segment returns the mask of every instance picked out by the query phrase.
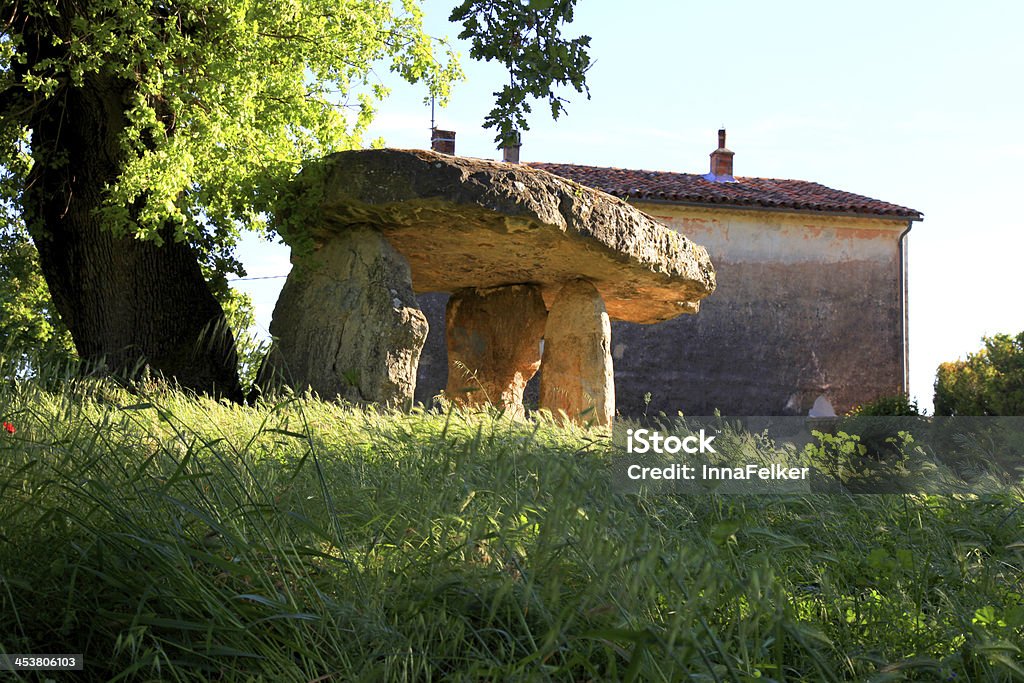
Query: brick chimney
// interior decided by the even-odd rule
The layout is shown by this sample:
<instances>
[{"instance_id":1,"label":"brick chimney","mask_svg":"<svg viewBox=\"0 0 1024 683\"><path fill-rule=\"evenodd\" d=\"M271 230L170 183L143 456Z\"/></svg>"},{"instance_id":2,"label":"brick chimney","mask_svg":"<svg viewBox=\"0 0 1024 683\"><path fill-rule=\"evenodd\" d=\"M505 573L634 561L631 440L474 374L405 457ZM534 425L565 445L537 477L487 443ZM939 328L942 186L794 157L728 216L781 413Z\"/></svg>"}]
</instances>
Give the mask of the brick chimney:
<instances>
[{"instance_id":1,"label":"brick chimney","mask_svg":"<svg viewBox=\"0 0 1024 683\"><path fill-rule=\"evenodd\" d=\"M733 175L733 161L734 153L726 148L726 130L723 128L718 130L718 148L710 154L710 173L704 176L707 180L714 182L735 182Z\"/></svg>"},{"instance_id":2,"label":"brick chimney","mask_svg":"<svg viewBox=\"0 0 1024 683\"><path fill-rule=\"evenodd\" d=\"M442 130L435 128L431 128L431 149L437 152L450 155L455 155L455 139L456 133L453 131Z\"/></svg>"},{"instance_id":3,"label":"brick chimney","mask_svg":"<svg viewBox=\"0 0 1024 683\"><path fill-rule=\"evenodd\" d=\"M519 154L521 146L521 137L519 131L513 131L511 138L502 146L503 158L503 162L519 164Z\"/></svg>"}]
</instances>

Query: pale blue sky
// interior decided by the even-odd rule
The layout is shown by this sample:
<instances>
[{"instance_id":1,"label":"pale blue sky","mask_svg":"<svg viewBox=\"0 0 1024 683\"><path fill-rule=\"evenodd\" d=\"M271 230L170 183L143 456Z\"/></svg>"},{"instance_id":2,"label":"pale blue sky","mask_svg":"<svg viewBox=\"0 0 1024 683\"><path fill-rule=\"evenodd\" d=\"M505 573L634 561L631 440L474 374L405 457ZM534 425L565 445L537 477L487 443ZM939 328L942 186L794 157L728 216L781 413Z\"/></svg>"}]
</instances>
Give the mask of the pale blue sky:
<instances>
[{"instance_id":1,"label":"pale blue sky","mask_svg":"<svg viewBox=\"0 0 1024 683\"><path fill-rule=\"evenodd\" d=\"M579 0L572 33L592 36L591 100L571 92L567 116L552 123L543 102L538 103L523 141L522 159L704 173L720 124L727 127L737 175L809 180L917 209L926 215L909 235L911 391L929 409L936 365L979 348L981 335L1024 331L1024 307L1020 301L1024 220L1015 203L1024 155L1024 41L1024 3L890 2L680 2ZM466 46L461 49L468 80L456 86L450 107L437 113L438 127L456 130L458 154L496 158L492 132L481 128L494 92L508 78L500 66L470 63ZM383 136L392 147L429 147L430 109L422 104L424 88L399 84L384 71L381 75L393 88L393 96L382 104L370 137ZM246 241L241 253L252 277L287 273L287 252ZM282 280L235 283L255 295L258 323L266 329ZM424 2L429 32L454 37L459 29L446 21L455 0Z\"/></svg>"}]
</instances>

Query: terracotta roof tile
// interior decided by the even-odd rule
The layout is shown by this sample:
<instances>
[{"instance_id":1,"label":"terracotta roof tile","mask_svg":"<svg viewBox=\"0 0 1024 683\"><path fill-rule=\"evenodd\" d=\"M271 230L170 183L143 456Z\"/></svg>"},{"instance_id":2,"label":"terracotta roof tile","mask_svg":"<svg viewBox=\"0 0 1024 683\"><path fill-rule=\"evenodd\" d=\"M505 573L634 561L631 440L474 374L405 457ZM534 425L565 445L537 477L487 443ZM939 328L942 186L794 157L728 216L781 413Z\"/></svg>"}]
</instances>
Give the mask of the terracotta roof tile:
<instances>
[{"instance_id":1,"label":"terracotta roof tile","mask_svg":"<svg viewBox=\"0 0 1024 683\"><path fill-rule=\"evenodd\" d=\"M569 164L530 162L528 166L549 172L627 200L651 200L695 204L717 204L755 209L761 208L846 213L885 216L919 220L924 216L916 210L863 196L830 188L814 182L795 180L737 177L734 182L714 182L704 176L693 174L600 167Z\"/></svg>"}]
</instances>

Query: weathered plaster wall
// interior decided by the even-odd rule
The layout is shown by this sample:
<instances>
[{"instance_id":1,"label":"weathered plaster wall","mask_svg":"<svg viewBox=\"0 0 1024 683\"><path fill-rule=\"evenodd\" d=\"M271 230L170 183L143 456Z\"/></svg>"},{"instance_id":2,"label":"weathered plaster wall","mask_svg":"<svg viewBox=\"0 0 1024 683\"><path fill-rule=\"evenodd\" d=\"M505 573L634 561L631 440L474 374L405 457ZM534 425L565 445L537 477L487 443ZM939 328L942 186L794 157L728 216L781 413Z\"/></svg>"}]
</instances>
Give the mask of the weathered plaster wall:
<instances>
[{"instance_id":1,"label":"weathered plaster wall","mask_svg":"<svg viewBox=\"0 0 1024 683\"><path fill-rule=\"evenodd\" d=\"M681 411L693 415L711 414L715 410L734 415L806 414L816 397L825 394L839 413L869 399L899 391L902 379L898 238L906 223L890 220L684 207L667 204L636 203L638 207L707 248L717 272L718 290L702 302L700 313L653 325L613 323L612 342L618 412L627 415ZM446 361L443 336L445 295L433 294L418 297L431 327L420 365L415 399L426 403L446 385ZM651 392L650 406L645 406L644 395Z\"/></svg>"},{"instance_id":2,"label":"weathered plaster wall","mask_svg":"<svg viewBox=\"0 0 1024 683\"><path fill-rule=\"evenodd\" d=\"M421 354L414 396L415 402L430 406L434 397L442 392L447 384L448 361L445 334L445 310L449 295L444 293L417 294L417 301L428 322L429 328L428 335ZM532 407L537 405L526 403Z\"/></svg>"}]
</instances>

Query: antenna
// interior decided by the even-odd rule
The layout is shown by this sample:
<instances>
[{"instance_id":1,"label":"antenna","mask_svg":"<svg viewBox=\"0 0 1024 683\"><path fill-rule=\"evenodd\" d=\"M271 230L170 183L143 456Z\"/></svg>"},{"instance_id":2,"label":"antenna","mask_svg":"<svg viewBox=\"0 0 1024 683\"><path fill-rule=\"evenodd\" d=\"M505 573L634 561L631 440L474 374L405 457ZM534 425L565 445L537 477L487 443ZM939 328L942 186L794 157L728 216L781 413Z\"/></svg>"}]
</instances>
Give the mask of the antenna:
<instances>
[{"instance_id":1,"label":"antenna","mask_svg":"<svg viewBox=\"0 0 1024 683\"><path fill-rule=\"evenodd\" d=\"M434 110L435 106L435 98L433 94L431 96L431 130L436 130L435 119L435 114Z\"/></svg>"}]
</instances>

